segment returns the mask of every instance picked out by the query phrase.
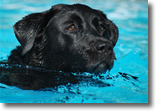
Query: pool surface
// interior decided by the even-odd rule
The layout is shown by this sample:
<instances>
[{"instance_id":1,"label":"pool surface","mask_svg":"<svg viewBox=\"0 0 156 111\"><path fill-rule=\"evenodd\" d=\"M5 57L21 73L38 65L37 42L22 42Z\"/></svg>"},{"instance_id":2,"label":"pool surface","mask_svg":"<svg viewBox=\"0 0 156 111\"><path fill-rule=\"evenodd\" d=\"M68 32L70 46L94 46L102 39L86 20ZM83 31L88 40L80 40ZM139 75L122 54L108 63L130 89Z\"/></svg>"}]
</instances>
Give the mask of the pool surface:
<instances>
[{"instance_id":1,"label":"pool surface","mask_svg":"<svg viewBox=\"0 0 156 111\"><path fill-rule=\"evenodd\" d=\"M0 61L0 103L148 103L148 0L81 0L61 0L61 2L57 0L30 0L32 1L24 0L21 1L17 0L0 0ZM75 73L67 73L52 71L30 66L12 65L7 64L7 58L9 55L11 50L20 45L15 36L13 30L13 25L20 19L28 14L37 12L41 12L50 9L52 5L58 4L59 3L63 3L67 4L80 3L85 4L95 9L99 9L105 13L109 19L113 21L117 25L119 29L119 38L117 43L114 49L116 56L117 60L115 61L113 69L105 74L102 74L98 76L88 73L83 73L79 74Z\"/></svg>"}]
</instances>

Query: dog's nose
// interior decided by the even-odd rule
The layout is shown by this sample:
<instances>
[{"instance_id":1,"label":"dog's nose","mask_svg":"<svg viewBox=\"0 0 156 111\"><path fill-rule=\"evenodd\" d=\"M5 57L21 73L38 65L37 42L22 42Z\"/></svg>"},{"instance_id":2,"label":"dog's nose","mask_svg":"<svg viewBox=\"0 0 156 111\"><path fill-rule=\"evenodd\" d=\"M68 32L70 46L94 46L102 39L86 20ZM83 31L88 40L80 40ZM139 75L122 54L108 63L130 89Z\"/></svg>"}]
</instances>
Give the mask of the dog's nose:
<instances>
[{"instance_id":1,"label":"dog's nose","mask_svg":"<svg viewBox=\"0 0 156 111\"><path fill-rule=\"evenodd\" d=\"M96 49L97 51L107 53L113 50L113 48L110 44L106 43L101 43L96 45Z\"/></svg>"}]
</instances>

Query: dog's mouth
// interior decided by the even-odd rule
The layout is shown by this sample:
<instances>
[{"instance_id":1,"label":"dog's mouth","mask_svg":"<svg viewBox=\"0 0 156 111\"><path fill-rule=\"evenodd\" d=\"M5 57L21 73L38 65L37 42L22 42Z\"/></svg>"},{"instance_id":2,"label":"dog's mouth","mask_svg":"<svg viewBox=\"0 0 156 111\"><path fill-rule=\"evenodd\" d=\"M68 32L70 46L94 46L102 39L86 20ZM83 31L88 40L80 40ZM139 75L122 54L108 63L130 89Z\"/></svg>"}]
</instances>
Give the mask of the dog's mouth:
<instances>
[{"instance_id":1,"label":"dog's mouth","mask_svg":"<svg viewBox=\"0 0 156 111\"><path fill-rule=\"evenodd\" d=\"M93 72L98 74L99 73L106 73L106 71L110 71L113 67L114 63L114 60L116 60L116 58L114 54L113 55L111 59L106 59L99 62L98 62L92 66L90 67L89 72Z\"/></svg>"},{"instance_id":2,"label":"dog's mouth","mask_svg":"<svg viewBox=\"0 0 156 111\"><path fill-rule=\"evenodd\" d=\"M97 64L89 70L89 72L100 73L106 73L107 69L109 72L112 68L114 63L113 61L111 64L108 64L104 61L101 62Z\"/></svg>"}]
</instances>

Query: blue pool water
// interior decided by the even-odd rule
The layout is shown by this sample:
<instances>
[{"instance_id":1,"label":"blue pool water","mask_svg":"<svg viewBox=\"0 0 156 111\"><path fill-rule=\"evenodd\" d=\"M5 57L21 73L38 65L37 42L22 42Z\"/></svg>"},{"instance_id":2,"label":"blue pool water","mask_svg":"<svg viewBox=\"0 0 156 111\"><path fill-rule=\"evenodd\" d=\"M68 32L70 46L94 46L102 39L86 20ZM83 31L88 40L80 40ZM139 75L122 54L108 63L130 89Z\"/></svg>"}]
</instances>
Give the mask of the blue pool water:
<instances>
[{"instance_id":1,"label":"blue pool water","mask_svg":"<svg viewBox=\"0 0 156 111\"><path fill-rule=\"evenodd\" d=\"M114 49L117 59L115 62L113 69L105 74L101 74L100 76L96 76L88 73L78 74L61 74L60 75L61 71L56 77L49 75L49 78L45 78L40 75L40 73L44 73L49 74L49 72L39 72L37 77L29 74L25 75L27 71L33 73L33 71L29 71L23 68L21 70L21 66L14 66L14 69L6 64L0 64L0 82L0 91L0 102L3 103L148 103L148 1L146 0L80 0L61 0L61 2L58 0L30 0L32 1L24 0L0 0L0 11L0 61L5 61L10 53L11 50L15 48L19 44L14 34L12 26L19 20L26 15L35 12L41 12L50 9L52 5L60 3L72 4L75 3L82 3L87 5L93 8L102 10L119 28L119 39ZM24 84L19 81L19 77L21 81L27 81L29 82L32 77L34 77L41 83L46 82L50 87L39 89L41 90L31 90L36 88L35 83L31 84ZM28 89L28 85L32 86L33 88ZM59 79L64 82L58 83ZM51 86L51 82L56 83L52 85ZM25 79L21 80L24 75ZM43 78L47 80L39 79Z\"/></svg>"}]
</instances>

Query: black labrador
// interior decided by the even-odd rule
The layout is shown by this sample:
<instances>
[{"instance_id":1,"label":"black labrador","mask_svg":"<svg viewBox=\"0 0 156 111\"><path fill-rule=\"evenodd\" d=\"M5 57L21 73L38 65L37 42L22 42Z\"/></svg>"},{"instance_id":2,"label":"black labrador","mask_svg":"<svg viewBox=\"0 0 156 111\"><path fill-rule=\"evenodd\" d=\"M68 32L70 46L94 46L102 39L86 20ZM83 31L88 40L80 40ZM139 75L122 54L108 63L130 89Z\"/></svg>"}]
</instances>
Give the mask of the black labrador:
<instances>
[{"instance_id":1,"label":"black labrador","mask_svg":"<svg viewBox=\"0 0 156 111\"><path fill-rule=\"evenodd\" d=\"M93 9L85 5L80 4L68 5L63 4L59 4L54 6L50 10L40 13L34 13L29 15L25 17L14 25L14 31L17 38L21 45L12 51L8 59L9 63L18 64L26 64L34 66L37 66L52 70L70 72L85 72L104 73L109 70L113 67L114 61L116 58L113 49L117 41L118 37L118 29L116 25L110 20L101 11Z\"/></svg>"}]
</instances>

